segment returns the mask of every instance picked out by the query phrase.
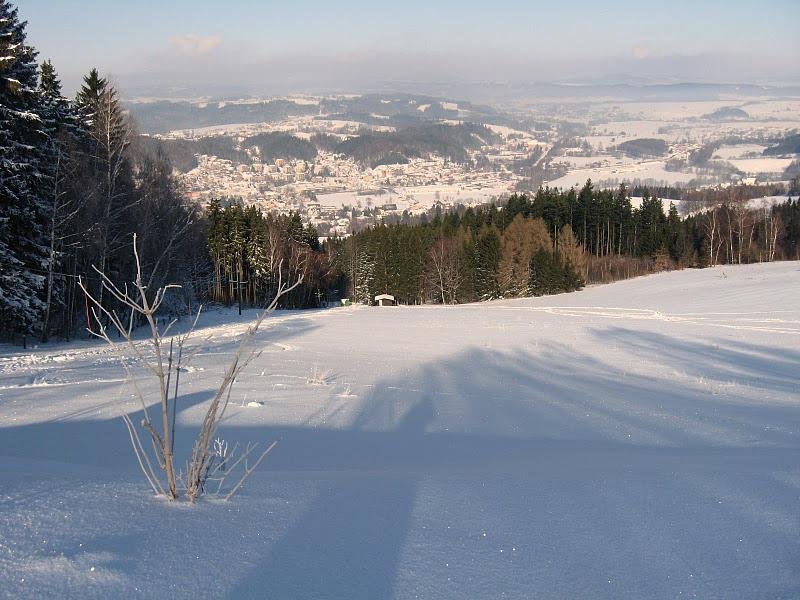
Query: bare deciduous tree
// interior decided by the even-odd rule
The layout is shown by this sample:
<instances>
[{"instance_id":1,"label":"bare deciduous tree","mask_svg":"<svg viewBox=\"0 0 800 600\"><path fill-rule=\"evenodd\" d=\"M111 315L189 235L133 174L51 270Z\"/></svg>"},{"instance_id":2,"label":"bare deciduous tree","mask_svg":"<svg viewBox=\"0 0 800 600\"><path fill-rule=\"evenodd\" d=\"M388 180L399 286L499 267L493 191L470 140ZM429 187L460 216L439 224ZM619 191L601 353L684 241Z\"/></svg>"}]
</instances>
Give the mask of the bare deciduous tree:
<instances>
[{"instance_id":1,"label":"bare deciduous tree","mask_svg":"<svg viewBox=\"0 0 800 600\"><path fill-rule=\"evenodd\" d=\"M458 292L462 284L463 276L462 254L461 243L457 237L451 237L439 236L430 247L427 258L426 280L431 291L435 291L435 296L440 297L442 304L456 304Z\"/></svg>"},{"instance_id":2,"label":"bare deciduous tree","mask_svg":"<svg viewBox=\"0 0 800 600\"><path fill-rule=\"evenodd\" d=\"M718 232L719 231L718 214L715 203L711 202L706 205L707 210L703 218L702 225L708 241L708 248L709 252L708 265L715 266L718 259L718 249L720 236Z\"/></svg>"},{"instance_id":3,"label":"bare deciduous tree","mask_svg":"<svg viewBox=\"0 0 800 600\"><path fill-rule=\"evenodd\" d=\"M49 338L49 330L56 271L58 260L59 248L63 245L68 234L64 231L66 227L75 217L80 209L77 199L69 196L65 188L65 180L72 174L68 171L74 167L69 160L63 144L55 140L52 144L56 161L53 166L52 185L49 205L50 213L49 217L48 238L49 259L47 263L47 271L45 293L45 308L41 328L41 342L46 343Z\"/></svg>"},{"instance_id":4,"label":"bare deciduous tree","mask_svg":"<svg viewBox=\"0 0 800 600\"><path fill-rule=\"evenodd\" d=\"M768 206L765 201L763 208L766 237L765 241L766 247L767 261L773 261L775 258L778 239L783 226L780 214L773 206Z\"/></svg>"}]
</instances>

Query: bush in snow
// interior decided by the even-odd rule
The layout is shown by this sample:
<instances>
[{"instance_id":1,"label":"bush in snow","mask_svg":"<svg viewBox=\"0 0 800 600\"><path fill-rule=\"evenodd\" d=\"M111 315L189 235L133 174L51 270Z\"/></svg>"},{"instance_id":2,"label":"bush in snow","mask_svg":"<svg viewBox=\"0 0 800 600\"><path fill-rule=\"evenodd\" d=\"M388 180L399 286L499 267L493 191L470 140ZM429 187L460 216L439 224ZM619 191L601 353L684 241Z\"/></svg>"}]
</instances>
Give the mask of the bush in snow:
<instances>
[{"instance_id":1,"label":"bush in snow","mask_svg":"<svg viewBox=\"0 0 800 600\"><path fill-rule=\"evenodd\" d=\"M231 448L216 435L229 403L233 384L242 371L259 354L246 348L266 317L275 309L281 297L300 285L302 277L291 284L279 276L273 299L244 334L209 405L184 472L176 471L174 456L176 411L179 395L180 374L191 356L187 344L195 328L199 312L193 324L185 334L168 337L173 321L161 327L157 315L169 289L178 286L164 286L151 294L143 282L135 234L133 248L136 266L136 275L132 290L116 285L100 269L95 269L102 280L102 287L128 314L127 318L93 296L82 281L80 286L91 305L96 328L90 332L109 343L119 357L143 411L141 427L151 439L153 449L149 450L129 415L123 415L138 463L154 492L173 500L185 495L188 500L194 502L203 494L212 494L228 500L238 491L252 472L278 442L274 442L257 454L258 444L249 444L244 448ZM151 419L144 392L132 368L134 363L142 364L158 386L160 419ZM135 342L133 332L137 318L144 320L149 328L149 340L143 344ZM120 341L112 340L108 327L118 332ZM208 490L211 483L216 483L216 489Z\"/></svg>"}]
</instances>

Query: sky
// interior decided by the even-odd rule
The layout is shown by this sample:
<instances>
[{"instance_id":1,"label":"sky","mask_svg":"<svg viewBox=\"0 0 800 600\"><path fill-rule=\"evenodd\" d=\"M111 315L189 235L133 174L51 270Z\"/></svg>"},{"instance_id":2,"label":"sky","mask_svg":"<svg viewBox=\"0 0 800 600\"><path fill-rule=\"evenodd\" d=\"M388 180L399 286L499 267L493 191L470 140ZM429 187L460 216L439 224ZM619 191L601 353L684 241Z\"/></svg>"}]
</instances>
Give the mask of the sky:
<instances>
[{"instance_id":1,"label":"sky","mask_svg":"<svg viewBox=\"0 0 800 600\"><path fill-rule=\"evenodd\" d=\"M323 1L189 0L16 0L21 18L28 21L28 40L44 58L52 59L68 90L74 90L89 67L96 67L112 77L124 94L174 94L184 90L212 94L235 89L255 93L360 89L388 82L463 82L616 81L766 83L800 80L800 0L724 1L552 1L464 0Z\"/></svg>"}]
</instances>

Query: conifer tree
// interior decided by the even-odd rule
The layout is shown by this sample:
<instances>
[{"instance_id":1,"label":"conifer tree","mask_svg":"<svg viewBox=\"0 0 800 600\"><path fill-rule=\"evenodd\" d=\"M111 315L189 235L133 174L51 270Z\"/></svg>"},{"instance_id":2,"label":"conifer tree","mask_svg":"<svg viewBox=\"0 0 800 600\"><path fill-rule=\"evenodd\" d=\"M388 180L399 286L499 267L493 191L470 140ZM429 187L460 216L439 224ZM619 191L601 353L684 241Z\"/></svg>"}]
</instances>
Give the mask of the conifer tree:
<instances>
[{"instance_id":1,"label":"conifer tree","mask_svg":"<svg viewBox=\"0 0 800 600\"><path fill-rule=\"evenodd\" d=\"M480 300L487 300L499 297L500 293L498 282L498 272L502 254L501 245L501 236L499 230L493 226L486 226L480 232L475 243L475 292Z\"/></svg>"},{"instance_id":2,"label":"conifer tree","mask_svg":"<svg viewBox=\"0 0 800 600\"><path fill-rule=\"evenodd\" d=\"M100 77L97 68L92 68L88 74L84 76L82 86L76 94L75 105L90 126L94 124L95 119L100 110L102 100L107 91L108 85L107 79Z\"/></svg>"},{"instance_id":3,"label":"conifer tree","mask_svg":"<svg viewBox=\"0 0 800 600\"><path fill-rule=\"evenodd\" d=\"M665 223L665 218L663 212L663 204L656 196L645 193L640 209L637 211L639 223L638 227L639 231L637 252L641 256L654 257L659 250L665 245L663 224Z\"/></svg>"},{"instance_id":4,"label":"conifer tree","mask_svg":"<svg viewBox=\"0 0 800 600\"><path fill-rule=\"evenodd\" d=\"M88 215L91 221L91 225L86 243L97 267L105 273L118 271L111 263L115 251L127 243L131 232L131 209L137 201L133 179L133 169L130 153L130 146L134 137L132 128L123 110L117 91L99 76L95 68L84 79L84 84L76 98L76 105L89 132L90 146L87 150L91 157L92 168L91 179L94 187L86 193L90 198ZM102 306L104 300L104 288L98 285L96 298Z\"/></svg>"},{"instance_id":5,"label":"conifer tree","mask_svg":"<svg viewBox=\"0 0 800 600\"><path fill-rule=\"evenodd\" d=\"M539 248L530 260L530 283L529 287L531 295L538 296L553 294L564 291L565 285L563 271L555 254L545 248Z\"/></svg>"},{"instance_id":6,"label":"conifer tree","mask_svg":"<svg viewBox=\"0 0 800 600\"><path fill-rule=\"evenodd\" d=\"M50 258L45 235L47 206L43 195L49 179L45 167L50 159L42 115L42 101L37 89L36 51L26 44L25 23L19 20L17 11L7 0L0 0L0 324L0 329L25 334L32 333L41 316L44 305L41 295Z\"/></svg>"},{"instance_id":7,"label":"conifer tree","mask_svg":"<svg viewBox=\"0 0 800 600\"><path fill-rule=\"evenodd\" d=\"M670 202L666 225L666 244L669 255L673 261L678 262L685 256L685 239L682 233L681 221L676 207L674 203Z\"/></svg>"},{"instance_id":8,"label":"conifer tree","mask_svg":"<svg viewBox=\"0 0 800 600\"><path fill-rule=\"evenodd\" d=\"M367 248L365 234L348 237L344 246L344 266L350 286L349 294L353 303L369 303L374 269L374 262Z\"/></svg>"},{"instance_id":9,"label":"conifer tree","mask_svg":"<svg viewBox=\"0 0 800 600\"><path fill-rule=\"evenodd\" d=\"M531 260L530 277L531 275L530 292L535 296L548 295L574 291L583 287L583 281L569 262L558 253L550 251L541 247L534 255Z\"/></svg>"},{"instance_id":10,"label":"conifer tree","mask_svg":"<svg viewBox=\"0 0 800 600\"><path fill-rule=\"evenodd\" d=\"M569 261L562 260L561 265L563 272L563 280L564 286L562 291L569 292L580 290L584 287L584 279L575 269Z\"/></svg>"},{"instance_id":11,"label":"conifer tree","mask_svg":"<svg viewBox=\"0 0 800 600\"><path fill-rule=\"evenodd\" d=\"M590 236L589 224L591 207L593 200L593 185L590 179L588 180L577 196L576 207L574 215L576 219L572 224L574 230L578 232L580 242L586 250L590 250L590 246L589 242Z\"/></svg>"}]
</instances>

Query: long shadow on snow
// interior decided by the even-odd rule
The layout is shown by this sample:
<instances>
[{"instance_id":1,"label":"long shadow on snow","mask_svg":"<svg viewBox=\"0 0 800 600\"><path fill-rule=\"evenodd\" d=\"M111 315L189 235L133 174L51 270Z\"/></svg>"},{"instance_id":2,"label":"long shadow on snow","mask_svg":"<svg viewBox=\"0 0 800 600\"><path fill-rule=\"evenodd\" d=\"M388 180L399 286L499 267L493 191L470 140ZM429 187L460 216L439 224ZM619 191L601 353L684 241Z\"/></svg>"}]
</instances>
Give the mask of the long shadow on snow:
<instances>
[{"instance_id":1,"label":"long shadow on snow","mask_svg":"<svg viewBox=\"0 0 800 600\"><path fill-rule=\"evenodd\" d=\"M380 382L363 402L363 410L350 430L279 428L260 430L260 436L283 438L283 443L253 484L269 476L305 476L322 480L322 489L287 533L231 592L230 598L386 598L396 595L397 569L420 479L466 474L480 479L503 473L558 481L592 479L599 471L629 478L634 471L657 481L675 481L702 497L729 477L732 482L744 471L765 479L769 470L795 468L797 438L729 417L740 416L739 398L720 399L679 384L665 387L662 382L640 377L621 378L606 363L555 344L537 355L471 351L412 373L402 380ZM634 511L653 521L652 510L621 494L611 496L618 519ZM766 421L800 431L800 416L793 410L770 405ZM650 541L672 553L682 540L664 528L664 539ZM773 448L755 448L748 444L731 444L742 431ZM663 519L687 519L683 535L693 536L690 518L665 507ZM583 502L563 497L558 510L567 515ZM770 536L799 554L796 541L770 531ZM639 569L656 577L659 566L641 558ZM599 562L581 567L604 579ZM236 428L236 436L259 435L259 429ZM765 530L768 524L757 513L746 515ZM588 523L603 538L604 527L614 524ZM626 549L626 556L638 556L644 549ZM770 505L769 497L760 497L756 504ZM580 548L580 552L591 556L596 548ZM772 548L758 547L759 552L773 552ZM708 481L708 490L697 484ZM741 517L733 507L732 517Z\"/></svg>"},{"instance_id":2,"label":"long shadow on snow","mask_svg":"<svg viewBox=\"0 0 800 600\"><path fill-rule=\"evenodd\" d=\"M321 483L322 489L310 504L303 516L270 552L267 560L231 591L230 598L391 598L397 563L408 528L416 493L418 474L411 472L399 474L389 471L366 477L356 474ZM415 404L404 416L390 434L400 438L415 437L423 434L426 426L435 418L433 403L427 399ZM359 451L373 451L379 449L379 443L368 449L361 445Z\"/></svg>"},{"instance_id":3,"label":"long shadow on snow","mask_svg":"<svg viewBox=\"0 0 800 600\"><path fill-rule=\"evenodd\" d=\"M363 401L363 409L352 429L335 430L306 427L225 427L223 433L229 441L283 439L242 493L268 493L269 477L296 477L321 481L320 491L303 514L231 592L231 597L284 598L381 598L394 596L398 566L421 478L463 472L479 477L504 471L561 481L590 477L597 471L693 474L692 478L724 477L725 471L762 471L794 468L800 419L796 410L774 405L761 406L758 424L749 423L738 397L719 398L682 383L666 386L662 381L633 376L622 378L609 364L556 343L539 349L539 354L468 351L449 360L427 365L401 378L379 382ZM87 460L89 464L134 464L121 421L69 421L3 429L4 455L51 457L60 450L80 462L84 454L104 453ZM741 357L723 352L712 367L719 377L728 376ZM771 376L782 380L786 364L767 361L752 368L763 368L768 387ZM178 427L178 439L190 445L196 428ZM739 443L743 433L772 448ZM680 346L679 340L659 339L660 347ZM145 552L153 540L143 539L141 548L130 553ZM199 393L190 400L193 405L208 399ZM635 503L635 498L622 497L616 502ZM47 450L36 448L47 438Z\"/></svg>"},{"instance_id":4,"label":"long shadow on snow","mask_svg":"<svg viewBox=\"0 0 800 600\"><path fill-rule=\"evenodd\" d=\"M13 426L0 425L0 462L3 456L115 468L137 468L132 452L128 432L121 417L96 420L79 418L122 401L119 397L119 384L100 383L101 389L105 390L105 399L95 404L82 407L67 414L60 414L48 420L29 425ZM314 325L301 318L291 318L271 323L266 321L270 326L256 335L249 348L257 351L313 329ZM161 421L152 374L146 372L143 367L137 366L136 371L139 375L146 397L153 402L148 407L150 418L160 426ZM213 396L214 390L207 390L180 394L178 401L178 413L206 402ZM182 464L181 450L188 454L197 431L197 427L184 427L177 425L176 430L178 465ZM238 347L240 336L234 336L231 340L215 346L222 358L219 363L219 378ZM198 330L190 347L197 345L201 356L206 344L203 340L202 330ZM134 424L139 424L143 416L142 409L129 413ZM140 429L143 441L147 443L147 435ZM69 393L70 388L64 386L61 393ZM116 395L117 399L107 399Z\"/></svg>"},{"instance_id":5,"label":"long shadow on snow","mask_svg":"<svg viewBox=\"0 0 800 600\"><path fill-rule=\"evenodd\" d=\"M634 446L639 453L679 456L688 448L708 447L710 457L716 454L769 455L769 448L743 447L739 438L745 434L763 446L796 447L800 416L792 406L749 407L734 392L722 398L675 381L668 386L646 377L622 376L606 363L561 345L548 345L538 355L469 351L448 361L426 366L402 380L380 381L363 401L361 413L350 430L305 427L223 426L221 432L229 442L283 440L261 470L291 471L420 470L468 467L477 462L514 462L515 458L552 453L562 456L597 450L625 456ZM135 468L125 427L120 418L98 421L72 420L2 428L2 455L91 465ZM411 427L409 410L423 400L432 404L440 418ZM724 354L703 372L707 377L727 381L740 358L733 355L734 364L721 364ZM784 389L784 363L768 360L758 364L766 389L773 385L769 369L778 369L779 389ZM189 452L197 428L177 426L178 454ZM210 399L211 390L183 395L179 405L181 411ZM658 346L668 356L670 339L658 339ZM135 423L141 419L141 411L130 415Z\"/></svg>"},{"instance_id":6,"label":"long shadow on snow","mask_svg":"<svg viewBox=\"0 0 800 600\"><path fill-rule=\"evenodd\" d=\"M677 338L654 332L617 327L594 330L593 334L605 344L617 342L641 356L657 362L668 363L677 370L720 383L727 383L735 380L739 383L778 392L800 393L800 351L783 348L776 348L737 340L713 339L705 341L693 341Z\"/></svg>"}]
</instances>

